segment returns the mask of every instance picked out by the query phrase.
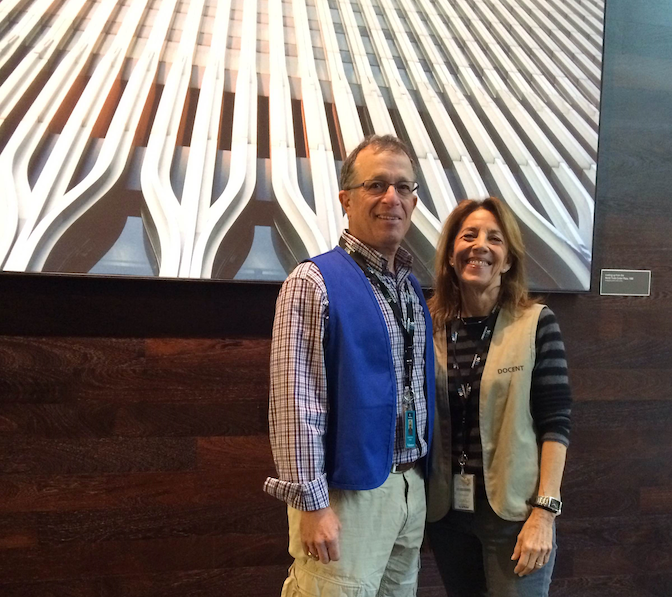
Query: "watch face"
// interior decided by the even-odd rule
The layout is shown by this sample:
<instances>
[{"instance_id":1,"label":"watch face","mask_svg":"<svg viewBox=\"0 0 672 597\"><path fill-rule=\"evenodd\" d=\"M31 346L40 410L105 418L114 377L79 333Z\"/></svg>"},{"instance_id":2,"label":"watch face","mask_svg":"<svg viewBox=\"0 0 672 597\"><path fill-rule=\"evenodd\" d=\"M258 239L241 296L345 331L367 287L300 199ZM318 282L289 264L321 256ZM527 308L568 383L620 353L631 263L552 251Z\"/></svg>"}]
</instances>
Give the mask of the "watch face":
<instances>
[{"instance_id":1,"label":"watch face","mask_svg":"<svg viewBox=\"0 0 672 597\"><path fill-rule=\"evenodd\" d=\"M558 514L561 512L562 505L561 501L551 497L547 496L537 496L532 503L537 506L547 509L552 512Z\"/></svg>"}]
</instances>

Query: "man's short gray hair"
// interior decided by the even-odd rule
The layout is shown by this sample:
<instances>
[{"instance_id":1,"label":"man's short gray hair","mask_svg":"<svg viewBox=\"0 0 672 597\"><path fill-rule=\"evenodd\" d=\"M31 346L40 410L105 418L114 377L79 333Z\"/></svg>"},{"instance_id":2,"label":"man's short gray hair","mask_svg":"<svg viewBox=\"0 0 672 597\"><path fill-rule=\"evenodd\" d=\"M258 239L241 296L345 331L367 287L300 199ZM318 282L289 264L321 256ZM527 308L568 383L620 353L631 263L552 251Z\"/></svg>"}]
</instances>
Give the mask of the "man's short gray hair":
<instances>
[{"instance_id":1,"label":"man's short gray hair","mask_svg":"<svg viewBox=\"0 0 672 597\"><path fill-rule=\"evenodd\" d=\"M389 151L394 153L405 154L409 159L413 169L414 176L417 180L418 171L416 162L407 145L401 140L395 136L391 135L374 135L368 136L348 155L343 164L340 175L340 189L343 190L352 186L354 182L356 174L354 164L360 152L365 148L370 147L377 153L384 151Z\"/></svg>"}]
</instances>

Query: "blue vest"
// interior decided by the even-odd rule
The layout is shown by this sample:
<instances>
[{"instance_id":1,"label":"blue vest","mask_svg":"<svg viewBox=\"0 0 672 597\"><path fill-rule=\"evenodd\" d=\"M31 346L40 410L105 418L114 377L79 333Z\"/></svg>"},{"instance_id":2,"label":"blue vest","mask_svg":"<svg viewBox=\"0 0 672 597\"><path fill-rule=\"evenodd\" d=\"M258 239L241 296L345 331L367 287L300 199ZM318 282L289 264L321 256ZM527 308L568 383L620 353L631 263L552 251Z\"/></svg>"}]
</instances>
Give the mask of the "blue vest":
<instances>
[{"instance_id":1,"label":"blue vest","mask_svg":"<svg viewBox=\"0 0 672 597\"><path fill-rule=\"evenodd\" d=\"M370 283L358 265L341 247L310 259L319 267L325 282L329 301L329 318L325 331L325 357L329 410L325 459L325 467L329 487L352 490L366 490L378 487L387 479L392 465L397 407L397 388L389 333L381 310ZM425 394L427 398L427 444L431 445L434 410L434 354L430 316L418 281L412 274L409 279L423 307L426 327L425 366Z\"/></svg>"}]
</instances>

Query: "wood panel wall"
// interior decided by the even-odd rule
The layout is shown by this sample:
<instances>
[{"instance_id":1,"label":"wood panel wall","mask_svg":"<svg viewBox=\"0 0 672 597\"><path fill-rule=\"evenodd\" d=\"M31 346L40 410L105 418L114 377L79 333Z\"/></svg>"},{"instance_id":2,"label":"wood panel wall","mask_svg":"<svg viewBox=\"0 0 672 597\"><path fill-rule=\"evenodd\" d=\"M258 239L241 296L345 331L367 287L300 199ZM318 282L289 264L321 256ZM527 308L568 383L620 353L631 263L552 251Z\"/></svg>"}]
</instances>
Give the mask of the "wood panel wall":
<instances>
[{"instance_id":1,"label":"wood panel wall","mask_svg":"<svg viewBox=\"0 0 672 597\"><path fill-rule=\"evenodd\" d=\"M47 338L3 337L0 343L0 568L0 593L4 596L76 595L80 596L271 595L281 582L286 569L286 525L283 505L261 493L262 482L273 469L267 438L267 384L268 339L199 339Z\"/></svg>"},{"instance_id":2,"label":"wood panel wall","mask_svg":"<svg viewBox=\"0 0 672 597\"><path fill-rule=\"evenodd\" d=\"M288 564L284 507L260 491L265 476L273 472L266 423L269 334L276 286L81 279L2 275L0 281L0 594L4 597L70 597L277 596ZM547 301L559 316L567 346L575 398L573 434L564 486L565 512L558 521L559 551L552 597L669 597L672 592L672 215L670 203L672 144L672 11L667 0L611 0L608 6L593 291L582 295L552 295ZM653 282L651 298L605 298L596 293L599 268L652 269ZM428 553L421 577L420 597L437 597L444 594Z\"/></svg>"}]
</instances>

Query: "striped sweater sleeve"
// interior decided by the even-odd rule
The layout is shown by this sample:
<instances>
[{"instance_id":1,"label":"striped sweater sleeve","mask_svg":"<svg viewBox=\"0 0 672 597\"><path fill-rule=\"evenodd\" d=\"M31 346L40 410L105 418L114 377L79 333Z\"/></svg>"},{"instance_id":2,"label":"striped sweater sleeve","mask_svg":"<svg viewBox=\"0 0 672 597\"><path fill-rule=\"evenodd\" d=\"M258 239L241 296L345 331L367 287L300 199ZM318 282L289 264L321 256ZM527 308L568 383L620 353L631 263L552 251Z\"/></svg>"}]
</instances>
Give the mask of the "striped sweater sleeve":
<instances>
[{"instance_id":1,"label":"striped sweater sleeve","mask_svg":"<svg viewBox=\"0 0 672 597\"><path fill-rule=\"evenodd\" d=\"M536 335L536 358L532 376L531 401L531 411L540 441L556 441L565 445L569 444L571 404L572 400L568 377L565 348L555 314L548 307L544 307L540 315Z\"/></svg>"}]
</instances>

